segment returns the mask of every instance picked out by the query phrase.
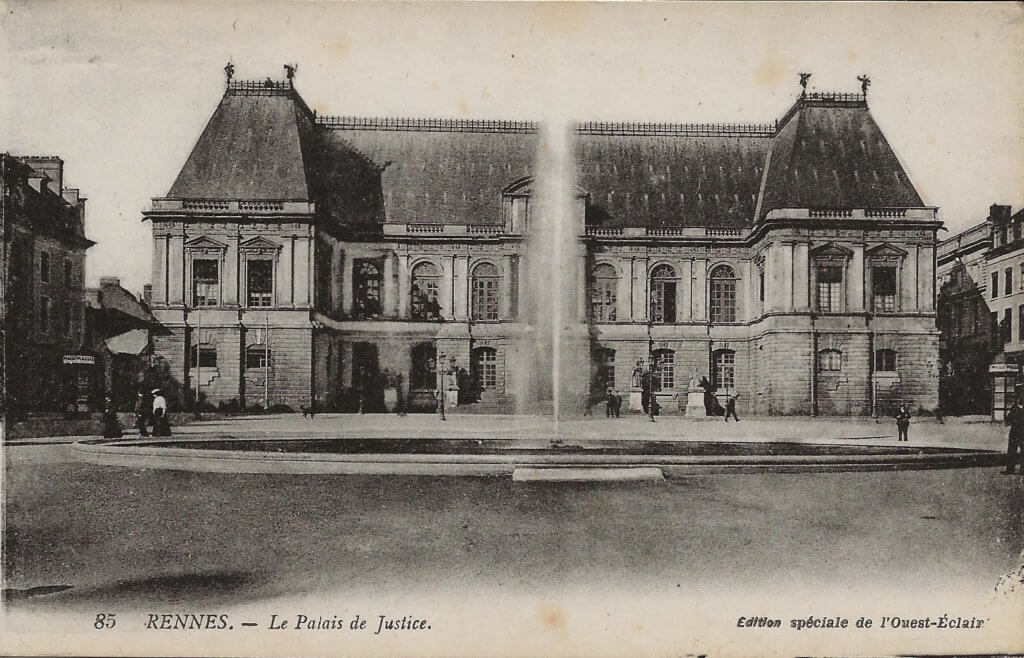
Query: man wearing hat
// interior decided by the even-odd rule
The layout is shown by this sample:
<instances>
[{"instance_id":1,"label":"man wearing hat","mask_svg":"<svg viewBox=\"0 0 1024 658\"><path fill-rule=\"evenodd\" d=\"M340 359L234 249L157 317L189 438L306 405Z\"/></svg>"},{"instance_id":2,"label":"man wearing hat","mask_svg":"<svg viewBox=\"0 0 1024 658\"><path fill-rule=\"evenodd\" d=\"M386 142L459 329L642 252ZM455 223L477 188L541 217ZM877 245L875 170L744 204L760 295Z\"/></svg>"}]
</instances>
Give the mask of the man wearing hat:
<instances>
[{"instance_id":1,"label":"man wearing hat","mask_svg":"<svg viewBox=\"0 0 1024 658\"><path fill-rule=\"evenodd\" d=\"M148 437L148 432L147 427L150 415L152 410L152 406L147 399L146 393L142 390L137 391L137 398L134 409L135 423L135 427L139 432L141 437Z\"/></svg>"}]
</instances>

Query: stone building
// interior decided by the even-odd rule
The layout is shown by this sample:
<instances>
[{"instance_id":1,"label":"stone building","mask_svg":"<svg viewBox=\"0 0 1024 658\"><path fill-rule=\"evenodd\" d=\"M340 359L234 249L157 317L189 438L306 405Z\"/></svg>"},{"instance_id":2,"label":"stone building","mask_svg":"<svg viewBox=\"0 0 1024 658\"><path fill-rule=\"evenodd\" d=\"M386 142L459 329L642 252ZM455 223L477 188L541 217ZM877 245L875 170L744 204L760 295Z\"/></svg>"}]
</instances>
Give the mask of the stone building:
<instances>
[{"instance_id":1,"label":"stone building","mask_svg":"<svg viewBox=\"0 0 1024 658\"><path fill-rule=\"evenodd\" d=\"M995 361L1019 368L1024 365L1024 226L1024 208L1013 215L1010 205L992 204L986 220L939 243L937 249L938 325L942 333L940 392L944 407L951 414L990 414L993 410L993 386L989 368Z\"/></svg>"},{"instance_id":2,"label":"stone building","mask_svg":"<svg viewBox=\"0 0 1024 658\"><path fill-rule=\"evenodd\" d=\"M689 374L696 368L722 393L738 394L741 414L871 414L903 400L930 410L938 401L938 357L934 281L936 208L925 206L859 94L802 94L780 120L764 125L583 123L572 128L567 211L556 226L576 239L559 278L542 277L532 246L551 240L535 192L548 184L537 158L543 137L533 122L316 116L303 101L291 82L229 81L224 95L169 192L145 212L154 234L153 311L170 333L155 339L154 350L187 389L211 401L306 404L314 397L329 407L380 409L385 387L395 387L412 408L432 406L439 362L458 371L461 400L471 408L509 410L545 341L534 298L548 289L567 302L595 395L611 388L628 398L637 361L657 365L654 386L665 413L685 406Z\"/></svg>"},{"instance_id":3,"label":"stone building","mask_svg":"<svg viewBox=\"0 0 1024 658\"><path fill-rule=\"evenodd\" d=\"M86 250L93 244L84 234L85 199L77 189L64 187L64 162L58 157L0 155L0 205L3 246L0 260L0 325L3 329L3 374L6 390L0 401L14 417L29 412L57 412L80 407L84 411L94 375L89 356L82 354L84 326L83 286Z\"/></svg>"}]
</instances>

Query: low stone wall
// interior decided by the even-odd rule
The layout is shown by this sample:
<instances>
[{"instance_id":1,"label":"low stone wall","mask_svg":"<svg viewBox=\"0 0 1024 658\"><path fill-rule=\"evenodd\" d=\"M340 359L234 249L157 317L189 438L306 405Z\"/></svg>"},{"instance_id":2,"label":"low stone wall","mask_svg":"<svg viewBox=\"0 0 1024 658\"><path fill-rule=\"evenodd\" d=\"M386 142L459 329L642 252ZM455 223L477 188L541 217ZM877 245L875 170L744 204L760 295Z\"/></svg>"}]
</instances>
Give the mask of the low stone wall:
<instances>
[{"instance_id":1,"label":"low stone wall","mask_svg":"<svg viewBox=\"0 0 1024 658\"><path fill-rule=\"evenodd\" d=\"M56 418L30 419L7 425L4 435L5 440L32 438L76 436L100 436L102 432L102 414L95 413L88 416L70 419ZM170 422L172 427L197 422L192 413L170 413ZM127 430L134 427L134 415L130 413L119 413L118 418L123 428ZM226 419L227 414L210 412L204 412L202 421Z\"/></svg>"}]
</instances>

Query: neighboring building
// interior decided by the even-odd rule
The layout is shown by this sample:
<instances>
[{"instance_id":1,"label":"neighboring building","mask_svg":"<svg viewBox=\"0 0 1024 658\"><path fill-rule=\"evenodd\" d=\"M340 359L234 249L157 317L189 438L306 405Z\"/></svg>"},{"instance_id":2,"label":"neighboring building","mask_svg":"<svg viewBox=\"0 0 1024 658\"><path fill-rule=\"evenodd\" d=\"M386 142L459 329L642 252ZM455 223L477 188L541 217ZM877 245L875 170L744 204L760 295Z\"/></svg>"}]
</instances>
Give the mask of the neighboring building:
<instances>
[{"instance_id":1,"label":"neighboring building","mask_svg":"<svg viewBox=\"0 0 1024 658\"><path fill-rule=\"evenodd\" d=\"M84 324L83 309L83 281L86 250L94 243L84 236L85 200L77 189L63 187L63 161L58 157L23 157L0 154L3 246L2 261L2 325L4 329L4 373L7 410L15 415L36 411L63 411L83 405L92 386L90 358L82 353Z\"/></svg>"},{"instance_id":2,"label":"neighboring building","mask_svg":"<svg viewBox=\"0 0 1024 658\"><path fill-rule=\"evenodd\" d=\"M86 306L86 344L90 353L96 357L97 374L91 402L94 409L101 410L104 397L110 395L116 409L126 411L133 410L137 392L151 388L147 379L152 351L152 334L161 329L146 304L120 285L120 280L115 277L101 277L99 288L85 290Z\"/></svg>"},{"instance_id":3,"label":"neighboring building","mask_svg":"<svg viewBox=\"0 0 1024 658\"><path fill-rule=\"evenodd\" d=\"M211 402L307 404L314 396L330 407L381 407L383 386L396 382L410 406L431 406L439 362L460 369L459 384L487 409L508 408L539 334L529 297L536 288L525 239L541 225L533 198L538 125L519 121L331 118L315 116L289 82L229 81L224 95L166 197L155 198L145 217L154 227L153 312L169 333L154 338L154 352L187 391ZM546 284L573 299L591 355L590 378L595 391L612 388L628 397L637 360L658 364L654 388L666 413L685 407L688 378L695 367L723 392L738 394L740 412L772 414L865 414L889 410L899 399L929 410L938 404L938 356L934 280L936 209L924 204L874 120L863 94L806 94L777 122L761 126L729 125L583 123L575 128L576 206L567 229L579 237L572 277Z\"/></svg>"},{"instance_id":4,"label":"neighboring building","mask_svg":"<svg viewBox=\"0 0 1024 658\"><path fill-rule=\"evenodd\" d=\"M944 412L953 415L989 414L992 396L988 367L994 356L1003 349L996 339L998 335L986 294L987 269L986 256L992 246L992 228L987 220L937 244L938 327L942 333L940 345L940 398Z\"/></svg>"}]
</instances>

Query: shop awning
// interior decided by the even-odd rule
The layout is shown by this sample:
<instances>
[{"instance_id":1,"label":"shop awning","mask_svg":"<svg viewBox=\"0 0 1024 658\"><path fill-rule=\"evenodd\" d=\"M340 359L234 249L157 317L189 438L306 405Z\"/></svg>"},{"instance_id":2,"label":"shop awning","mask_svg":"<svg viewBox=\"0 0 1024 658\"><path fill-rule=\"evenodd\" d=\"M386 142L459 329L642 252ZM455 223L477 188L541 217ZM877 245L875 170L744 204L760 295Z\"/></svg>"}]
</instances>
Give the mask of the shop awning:
<instances>
[{"instance_id":1,"label":"shop awning","mask_svg":"<svg viewBox=\"0 0 1024 658\"><path fill-rule=\"evenodd\" d=\"M105 340L105 345L112 353L119 354L127 354L138 355L148 346L148 330L144 329L135 329L112 337Z\"/></svg>"}]
</instances>

